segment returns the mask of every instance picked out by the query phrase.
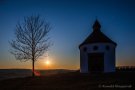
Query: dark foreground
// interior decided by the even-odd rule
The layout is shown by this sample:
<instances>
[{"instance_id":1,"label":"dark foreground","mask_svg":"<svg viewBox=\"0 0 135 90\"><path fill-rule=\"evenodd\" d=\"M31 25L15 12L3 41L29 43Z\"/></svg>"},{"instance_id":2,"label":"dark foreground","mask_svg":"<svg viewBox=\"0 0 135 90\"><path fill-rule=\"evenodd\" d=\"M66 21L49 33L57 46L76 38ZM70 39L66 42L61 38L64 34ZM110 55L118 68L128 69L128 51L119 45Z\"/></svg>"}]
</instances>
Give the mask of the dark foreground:
<instances>
[{"instance_id":1,"label":"dark foreground","mask_svg":"<svg viewBox=\"0 0 135 90\"><path fill-rule=\"evenodd\" d=\"M0 90L94 90L106 88L109 89L116 89L120 88L122 89L126 88L126 90L128 89L135 88L135 72L119 72L115 73L97 74L81 74L78 72L73 72L69 73L61 74L47 76L33 77L35 78L30 77L20 78L9 79L0 81Z\"/></svg>"}]
</instances>

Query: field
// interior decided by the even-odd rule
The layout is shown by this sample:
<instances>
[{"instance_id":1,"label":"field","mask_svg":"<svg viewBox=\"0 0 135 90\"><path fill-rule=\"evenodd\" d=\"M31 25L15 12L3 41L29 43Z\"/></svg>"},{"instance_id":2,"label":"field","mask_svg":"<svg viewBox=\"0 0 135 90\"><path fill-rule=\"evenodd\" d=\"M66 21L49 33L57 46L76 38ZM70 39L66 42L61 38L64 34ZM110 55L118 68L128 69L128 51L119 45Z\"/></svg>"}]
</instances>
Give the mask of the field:
<instances>
[{"instance_id":1,"label":"field","mask_svg":"<svg viewBox=\"0 0 135 90\"><path fill-rule=\"evenodd\" d=\"M125 89L135 88L135 72L120 72L100 74L81 74L77 71L75 71L73 72L60 73L49 75L49 74L47 75L35 77L34 78L32 77L14 78L3 80L0 81L0 85L1 89L0 90L94 90L106 88L109 89L127 88Z\"/></svg>"}]
</instances>

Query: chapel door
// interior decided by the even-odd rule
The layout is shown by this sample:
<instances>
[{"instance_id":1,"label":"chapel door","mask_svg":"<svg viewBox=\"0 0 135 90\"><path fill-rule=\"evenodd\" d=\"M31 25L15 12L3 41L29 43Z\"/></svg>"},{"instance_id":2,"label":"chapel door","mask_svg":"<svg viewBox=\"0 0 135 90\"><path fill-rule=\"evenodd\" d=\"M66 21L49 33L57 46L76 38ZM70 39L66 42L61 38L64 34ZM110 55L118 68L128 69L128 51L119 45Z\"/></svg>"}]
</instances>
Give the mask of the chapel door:
<instances>
[{"instance_id":1,"label":"chapel door","mask_svg":"<svg viewBox=\"0 0 135 90\"><path fill-rule=\"evenodd\" d=\"M89 72L103 72L104 70L104 53L89 53L88 56L88 68Z\"/></svg>"}]
</instances>

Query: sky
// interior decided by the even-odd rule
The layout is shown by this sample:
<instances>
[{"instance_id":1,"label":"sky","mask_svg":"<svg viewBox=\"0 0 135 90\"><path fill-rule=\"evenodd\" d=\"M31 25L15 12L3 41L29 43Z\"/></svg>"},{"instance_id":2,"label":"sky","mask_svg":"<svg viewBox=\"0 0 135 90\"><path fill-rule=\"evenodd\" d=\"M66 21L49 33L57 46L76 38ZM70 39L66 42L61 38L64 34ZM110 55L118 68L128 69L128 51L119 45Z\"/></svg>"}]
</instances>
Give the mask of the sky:
<instances>
[{"instance_id":1,"label":"sky","mask_svg":"<svg viewBox=\"0 0 135 90\"><path fill-rule=\"evenodd\" d=\"M15 36L14 33L15 27L18 22L22 22L24 18L25 17L38 14L45 20L50 23L52 28L50 32L49 33L50 41L53 42L53 46L51 46L48 52L41 57L39 59L36 63L35 68L38 69L78 69L80 68L79 49L78 47L92 31L92 25L97 18L101 25L101 31L114 41L117 43L116 54L116 66L135 66L135 1L133 0L0 0L0 68L25 68L29 69L32 67L30 61L26 62L21 62L18 60L16 60L14 56L9 52L11 48L9 44L9 41L13 40ZM46 65L45 63L48 59L50 61L50 65Z\"/></svg>"}]
</instances>

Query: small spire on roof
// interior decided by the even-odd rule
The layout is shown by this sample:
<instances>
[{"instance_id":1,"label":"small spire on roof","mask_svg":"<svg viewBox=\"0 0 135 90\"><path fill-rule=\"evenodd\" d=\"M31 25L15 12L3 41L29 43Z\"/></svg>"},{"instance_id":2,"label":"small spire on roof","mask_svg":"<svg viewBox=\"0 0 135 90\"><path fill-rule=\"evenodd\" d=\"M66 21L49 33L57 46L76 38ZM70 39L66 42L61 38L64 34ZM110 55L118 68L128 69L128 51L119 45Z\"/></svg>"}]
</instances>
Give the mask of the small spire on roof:
<instances>
[{"instance_id":1,"label":"small spire on roof","mask_svg":"<svg viewBox=\"0 0 135 90\"><path fill-rule=\"evenodd\" d=\"M96 30L100 30L101 26L98 20L96 19L95 23L93 25L93 30L95 31Z\"/></svg>"}]
</instances>

